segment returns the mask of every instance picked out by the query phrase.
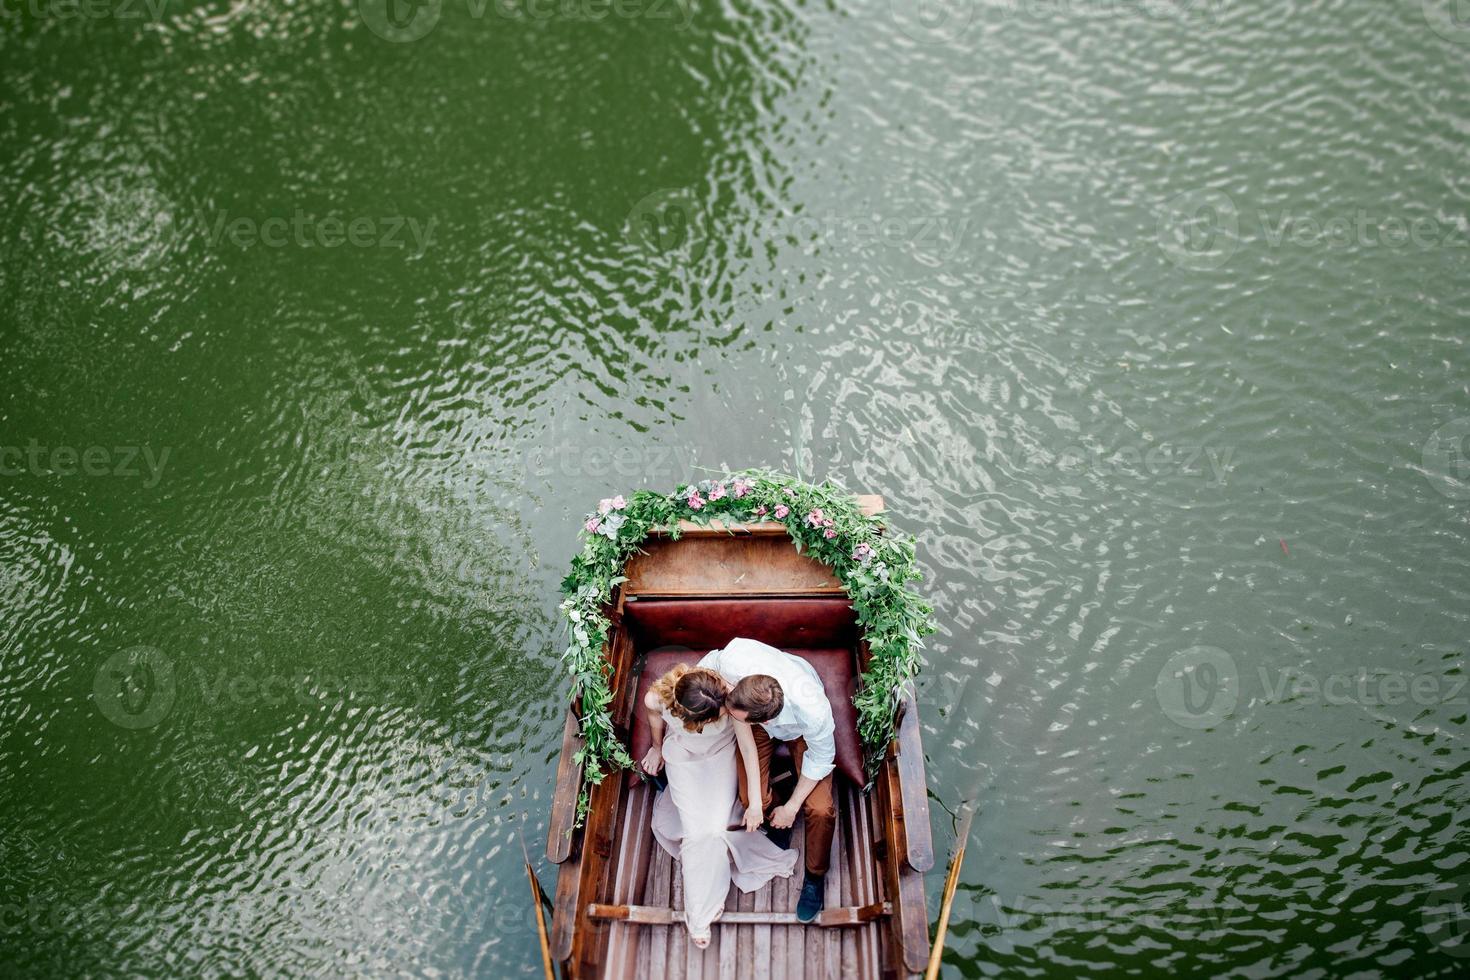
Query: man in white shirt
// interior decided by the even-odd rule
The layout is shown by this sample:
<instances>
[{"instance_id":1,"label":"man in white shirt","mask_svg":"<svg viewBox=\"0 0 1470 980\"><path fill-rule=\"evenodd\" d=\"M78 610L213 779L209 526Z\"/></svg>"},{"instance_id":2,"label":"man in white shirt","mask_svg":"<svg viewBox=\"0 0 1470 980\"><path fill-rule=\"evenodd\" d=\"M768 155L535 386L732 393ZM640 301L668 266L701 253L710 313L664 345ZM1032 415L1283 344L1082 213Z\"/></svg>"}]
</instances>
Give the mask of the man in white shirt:
<instances>
[{"instance_id":1,"label":"man in white shirt","mask_svg":"<svg viewBox=\"0 0 1470 980\"><path fill-rule=\"evenodd\" d=\"M730 716L752 724L759 762L760 806L769 824L768 836L781 847L786 848L797 812L803 813L806 823L806 875L797 912L800 921L810 922L821 909L836 819L832 774L835 767L834 718L820 677L808 662L764 643L746 638L735 638L723 649L710 652L697 666L718 672L731 687L725 703ZM770 761L774 747L773 740L788 741L798 773L798 783L785 803L774 808L770 785ZM743 766L737 768L741 803L748 809L752 804Z\"/></svg>"}]
</instances>

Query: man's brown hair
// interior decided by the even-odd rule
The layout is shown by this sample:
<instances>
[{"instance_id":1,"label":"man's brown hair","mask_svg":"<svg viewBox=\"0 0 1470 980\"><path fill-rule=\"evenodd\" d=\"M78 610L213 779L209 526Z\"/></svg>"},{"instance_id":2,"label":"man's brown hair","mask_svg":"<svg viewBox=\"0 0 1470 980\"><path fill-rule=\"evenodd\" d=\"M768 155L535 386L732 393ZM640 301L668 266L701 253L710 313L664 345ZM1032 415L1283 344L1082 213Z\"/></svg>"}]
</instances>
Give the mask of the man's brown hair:
<instances>
[{"instance_id":1,"label":"man's brown hair","mask_svg":"<svg viewBox=\"0 0 1470 980\"><path fill-rule=\"evenodd\" d=\"M766 722L779 714L784 704L783 690L776 679L768 675L754 674L746 677L737 683L727 698L727 706L747 712L749 722Z\"/></svg>"}]
</instances>

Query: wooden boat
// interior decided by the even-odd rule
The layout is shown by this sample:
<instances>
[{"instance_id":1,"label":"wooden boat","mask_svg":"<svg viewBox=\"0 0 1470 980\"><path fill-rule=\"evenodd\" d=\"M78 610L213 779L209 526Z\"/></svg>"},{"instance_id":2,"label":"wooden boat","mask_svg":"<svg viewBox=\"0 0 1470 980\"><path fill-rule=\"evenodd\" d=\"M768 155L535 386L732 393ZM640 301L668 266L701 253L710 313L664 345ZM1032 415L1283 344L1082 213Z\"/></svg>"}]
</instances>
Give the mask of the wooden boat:
<instances>
[{"instance_id":1,"label":"wooden boat","mask_svg":"<svg viewBox=\"0 0 1470 980\"><path fill-rule=\"evenodd\" d=\"M930 948L923 876L934 864L920 726L911 689L905 692L896 738L889 745L870 792L865 793L851 693L868 654L848 599L829 568L796 551L780 524L698 526L686 523L678 540L655 534L630 561L605 613L613 625L604 653L612 669L612 715L620 737L637 759L648 736L639 705L650 683L676 663L693 661L737 636L753 637L809 659L823 676L838 726L838 831L834 838L825 909L815 923L803 926L794 917L802 871L746 896L732 889L708 950L695 949L682 922L682 890L678 866L653 839L650 824L655 787L636 773L612 773L593 789L584 826L574 828L579 786L579 724L575 706L567 715L546 853L558 868L550 951L565 978L852 978L907 977L923 972ZM773 792L778 800L790 791L795 775L779 755L773 766ZM858 498L866 514L882 512L880 496ZM799 818L791 846L804 848L803 824Z\"/></svg>"}]
</instances>

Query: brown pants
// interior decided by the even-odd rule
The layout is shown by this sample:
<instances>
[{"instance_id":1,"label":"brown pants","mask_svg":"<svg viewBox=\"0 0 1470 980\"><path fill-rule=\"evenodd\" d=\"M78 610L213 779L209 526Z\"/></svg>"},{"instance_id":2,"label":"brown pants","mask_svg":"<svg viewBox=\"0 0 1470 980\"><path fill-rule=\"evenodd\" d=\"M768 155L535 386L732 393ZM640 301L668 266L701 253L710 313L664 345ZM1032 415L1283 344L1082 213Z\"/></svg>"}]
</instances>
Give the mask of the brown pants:
<instances>
[{"instance_id":1,"label":"brown pants","mask_svg":"<svg viewBox=\"0 0 1470 980\"><path fill-rule=\"evenodd\" d=\"M812 875L824 875L829 868L831 847L836 824L836 810L833 792L833 774L829 774L820 781L803 802L801 812L806 821L805 842L805 868ZM752 725L759 768L762 811L768 821L774 807L770 786L770 763L775 744L762 725ZM743 758L737 758L739 797L743 806L750 808L750 798ZM793 759L799 776L806 745L802 738L789 743Z\"/></svg>"}]
</instances>

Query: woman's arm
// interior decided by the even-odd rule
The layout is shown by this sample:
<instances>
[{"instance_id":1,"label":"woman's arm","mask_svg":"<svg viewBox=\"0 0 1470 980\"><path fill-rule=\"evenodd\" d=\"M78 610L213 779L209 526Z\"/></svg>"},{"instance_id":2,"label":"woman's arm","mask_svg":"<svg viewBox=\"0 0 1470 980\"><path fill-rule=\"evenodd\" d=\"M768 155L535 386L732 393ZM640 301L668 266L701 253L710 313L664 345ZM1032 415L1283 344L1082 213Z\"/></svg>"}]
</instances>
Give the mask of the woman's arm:
<instances>
[{"instance_id":1,"label":"woman's arm","mask_svg":"<svg viewBox=\"0 0 1470 980\"><path fill-rule=\"evenodd\" d=\"M644 771L651 775L657 774L663 766L662 748L665 732L665 726L662 714L662 703L651 689L645 696L644 703L649 723L652 744L641 763Z\"/></svg>"},{"instance_id":2,"label":"woman's arm","mask_svg":"<svg viewBox=\"0 0 1470 980\"><path fill-rule=\"evenodd\" d=\"M764 820L764 815L759 805L760 782L759 763L751 725L729 716L735 730L737 743L746 777L745 783L749 790L748 794L752 801L744 816L744 826L747 831L757 831Z\"/></svg>"}]
</instances>

